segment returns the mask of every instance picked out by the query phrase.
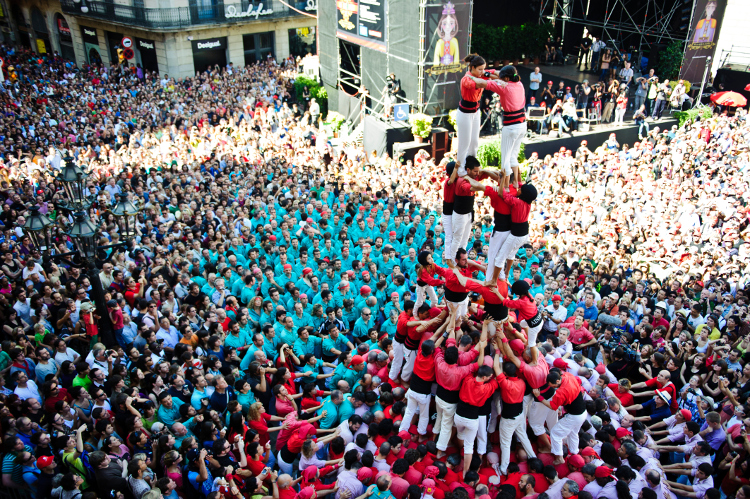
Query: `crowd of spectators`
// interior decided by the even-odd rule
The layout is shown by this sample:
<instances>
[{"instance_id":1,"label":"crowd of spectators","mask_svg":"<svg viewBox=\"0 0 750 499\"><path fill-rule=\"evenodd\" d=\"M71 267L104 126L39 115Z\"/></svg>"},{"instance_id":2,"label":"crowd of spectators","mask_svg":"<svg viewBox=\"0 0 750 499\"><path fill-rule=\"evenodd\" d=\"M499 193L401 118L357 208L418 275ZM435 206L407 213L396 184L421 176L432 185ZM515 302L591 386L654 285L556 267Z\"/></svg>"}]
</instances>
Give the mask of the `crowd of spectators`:
<instances>
[{"instance_id":1,"label":"crowd of spectators","mask_svg":"<svg viewBox=\"0 0 750 499\"><path fill-rule=\"evenodd\" d=\"M531 243L518 253L507 283L526 279L545 323L537 345L523 345L524 333L512 318L492 340L478 295L464 317L447 317L441 285L436 298L414 305L423 250L443 268L442 187L445 165L420 152L413 162L365 152L354 143L334 148L294 93L295 61L267 62L246 68L219 68L184 80L120 67L84 66L3 46L5 82L0 85L2 214L0 298L0 419L3 493L26 497L159 499L232 498L312 499L316 497L400 499L520 499L651 499L748 497L750 342L748 308L748 181L750 122L746 114L720 115L668 131L653 127L638 144L618 144L616 135L592 151L585 144L541 159L532 154L525 166L539 193L530 218ZM552 443L546 435L554 424L520 428L511 442L500 442L503 388L487 398L487 421L470 460L462 433L453 434L447 411L434 403L459 383L509 383L517 371L547 365L545 386L554 391L554 379L576 380L587 410L581 433ZM120 242L111 209L121 192L142 203L136 239L98 264L108 307L96 309L89 279L71 257L45 258L22 227L32 205L56 221L55 254L74 249L62 230L68 216L58 205L64 197L56 175L68 156L91 173L88 188L96 200L88 215L102 226L101 244ZM413 390L395 363L394 344L405 327L424 334L413 372L436 390L415 409ZM482 267L493 225L490 202L479 194L467 256ZM554 460L549 447L568 445L565 461ZM101 321L111 322L113 338L99 336ZM506 348L503 334L522 342Z\"/></svg>"}]
</instances>

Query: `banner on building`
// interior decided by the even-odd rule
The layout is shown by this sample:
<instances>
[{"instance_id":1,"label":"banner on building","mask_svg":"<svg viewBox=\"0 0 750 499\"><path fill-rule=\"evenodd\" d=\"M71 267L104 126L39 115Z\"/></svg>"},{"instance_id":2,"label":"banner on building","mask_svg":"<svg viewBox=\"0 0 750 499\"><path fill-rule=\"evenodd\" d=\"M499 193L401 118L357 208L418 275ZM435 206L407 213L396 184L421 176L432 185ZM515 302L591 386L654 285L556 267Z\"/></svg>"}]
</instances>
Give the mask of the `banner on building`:
<instances>
[{"instance_id":1,"label":"banner on building","mask_svg":"<svg viewBox=\"0 0 750 499\"><path fill-rule=\"evenodd\" d=\"M682 67L680 73L680 79L688 80L691 84L700 85L703 79L708 57L715 57L715 51L726 6L727 0L696 0L693 13L690 34L685 49Z\"/></svg>"},{"instance_id":2,"label":"banner on building","mask_svg":"<svg viewBox=\"0 0 750 499\"><path fill-rule=\"evenodd\" d=\"M336 0L337 14L337 36L347 41L386 53L387 14L386 9L387 0Z\"/></svg>"},{"instance_id":3,"label":"banner on building","mask_svg":"<svg viewBox=\"0 0 750 499\"><path fill-rule=\"evenodd\" d=\"M39 54L46 54L47 52L45 41L43 39L39 39L37 38L36 40L37 50Z\"/></svg>"},{"instance_id":4,"label":"banner on building","mask_svg":"<svg viewBox=\"0 0 750 499\"><path fill-rule=\"evenodd\" d=\"M446 2L439 6L432 6L427 8L427 37L428 43L425 73L434 76L452 73L457 73L462 76L466 66L462 59L468 54L469 45L468 40L468 30L470 22L471 2Z\"/></svg>"},{"instance_id":5,"label":"banner on building","mask_svg":"<svg viewBox=\"0 0 750 499\"><path fill-rule=\"evenodd\" d=\"M471 0L461 0L454 2L448 1L435 5L429 5L426 9L426 33L427 41L425 59L424 103L426 112L432 115L443 114L457 107L460 97L459 82L466 70L467 65L463 60L469 52L469 30L471 22Z\"/></svg>"}]
</instances>

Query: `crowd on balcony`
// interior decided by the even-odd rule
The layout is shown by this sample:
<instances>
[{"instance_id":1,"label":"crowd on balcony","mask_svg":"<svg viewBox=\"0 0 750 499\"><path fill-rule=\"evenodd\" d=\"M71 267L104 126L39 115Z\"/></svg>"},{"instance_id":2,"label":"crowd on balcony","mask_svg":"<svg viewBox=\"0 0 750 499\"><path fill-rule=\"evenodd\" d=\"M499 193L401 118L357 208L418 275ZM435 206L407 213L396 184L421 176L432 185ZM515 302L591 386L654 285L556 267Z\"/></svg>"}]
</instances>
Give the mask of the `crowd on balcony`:
<instances>
[{"instance_id":1,"label":"crowd on balcony","mask_svg":"<svg viewBox=\"0 0 750 499\"><path fill-rule=\"evenodd\" d=\"M350 142L335 148L294 92L295 61L216 69L183 80L117 66L78 66L55 55L41 57L19 47L2 46L0 174L3 202L0 217L0 426L3 494L24 497L144 499L176 498L378 499L649 499L749 497L750 335L748 311L748 181L750 122L742 110L663 131L654 126L638 144L620 144L615 133L601 146L532 157L522 166L539 193L529 209L529 241L514 256L506 279L486 286L487 256L498 194L491 179L480 181L468 244L453 255L445 251L444 187L454 163L420 152L413 161L371 153ZM90 277L73 256L55 257L73 250L58 172L70 161L89 172L90 215L101 227L101 245L122 242L112 210L119 193L142 205L135 238L97 264L107 307L96 307ZM38 248L24 225L33 205L52 220L53 248ZM460 308L447 306L463 291L468 295Z\"/></svg>"}]
</instances>

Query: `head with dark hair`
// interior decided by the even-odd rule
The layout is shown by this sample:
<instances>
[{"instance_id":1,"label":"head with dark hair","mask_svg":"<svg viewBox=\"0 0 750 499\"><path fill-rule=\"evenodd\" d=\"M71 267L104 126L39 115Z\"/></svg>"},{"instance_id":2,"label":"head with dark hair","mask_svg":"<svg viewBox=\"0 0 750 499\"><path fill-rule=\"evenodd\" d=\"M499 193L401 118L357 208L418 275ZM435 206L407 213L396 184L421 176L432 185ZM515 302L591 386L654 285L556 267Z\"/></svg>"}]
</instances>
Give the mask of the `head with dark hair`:
<instances>
[{"instance_id":1,"label":"head with dark hair","mask_svg":"<svg viewBox=\"0 0 750 499\"><path fill-rule=\"evenodd\" d=\"M480 69L485 69L481 66L486 66L486 62L483 57L482 57L477 54L469 54L464 58L464 62L468 63L470 70L475 68Z\"/></svg>"},{"instance_id":2,"label":"head with dark hair","mask_svg":"<svg viewBox=\"0 0 750 499\"><path fill-rule=\"evenodd\" d=\"M543 473L545 477L548 481L552 483L556 480L558 475L556 469L551 465L546 465L545 467L544 465Z\"/></svg>"},{"instance_id":3,"label":"head with dark hair","mask_svg":"<svg viewBox=\"0 0 750 499\"><path fill-rule=\"evenodd\" d=\"M494 373L491 367L486 365L482 365L484 366L479 367L476 372L476 377L481 381L487 381L493 374Z\"/></svg>"},{"instance_id":4,"label":"head with dark hair","mask_svg":"<svg viewBox=\"0 0 750 499\"><path fill-rule=\"evenodd\" d=\"M599 454L604 463L608 465L613 468L618 468L621 464L620 459L618 456L617 452L612 444L608 442L603 443Z\"/></svg>"},{"instance_id":5,"label":"head with dark hair","mask_svg":"<svg viewBox=\"0 0 750 499\"><path fill-rule=\"evenodd\" d=\"M392 470L393 473L400 476L407 472L410 466L406 459L400 458L393 463Z\"/></svg>"},{"instance_id":6,"label":"head with dark hair","mask_svg":"<svg viewBox=\"0 0 750 499\"><path fill-rule=\"evenodd\" d=\"M538 458L530 458L527 462L528 468L530 472L535 473L543 473L544 467L543 461Z\"/></svg>"},{"instance_id":7,"label":"head with dark hair","mask_svg":"<svg viewBox=\"0 0 750 499\"><path fill-rule=\"evenodd\" d=\"M352 449L345 453L344 458L344 465L345 469L351 469L354 463L358 462L359 458L359 454L356 449Z\"/></svg>"},{"instance_id":8,"label":"head with dark hair","mask_svg":"<svg viewBox=\"0 0 750 499\"><path fill-rule=\"evenodd\" d=\"M515 67L511 65L506 65L500 70L499 75L502 80L506 81L515 82L519 82L520 78Z\"/></svg>"}]
</instances>

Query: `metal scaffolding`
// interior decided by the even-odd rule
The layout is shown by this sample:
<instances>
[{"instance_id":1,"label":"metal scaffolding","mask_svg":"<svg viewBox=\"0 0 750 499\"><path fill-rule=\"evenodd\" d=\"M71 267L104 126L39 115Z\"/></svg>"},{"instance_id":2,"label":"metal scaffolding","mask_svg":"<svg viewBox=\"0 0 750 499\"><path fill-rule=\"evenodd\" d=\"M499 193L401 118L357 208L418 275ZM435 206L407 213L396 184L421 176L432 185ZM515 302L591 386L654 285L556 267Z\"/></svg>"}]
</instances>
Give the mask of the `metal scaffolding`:
<instances>
[{"instance_id":1,"label":"metal scaffolding","mask_svg":"<svg viewBox=\"0 0 750 499\"><path fill-rule=\"evenodd\" d=\"M640 53L652 44L661 44L681 40L686 38L694 0L540 0L540 22L550 21L555 25L561 23L561 36L566 37L565 29L567 23L584 26L597 37L621 50L633 47Z\"/></svg>"}]
</instances>

